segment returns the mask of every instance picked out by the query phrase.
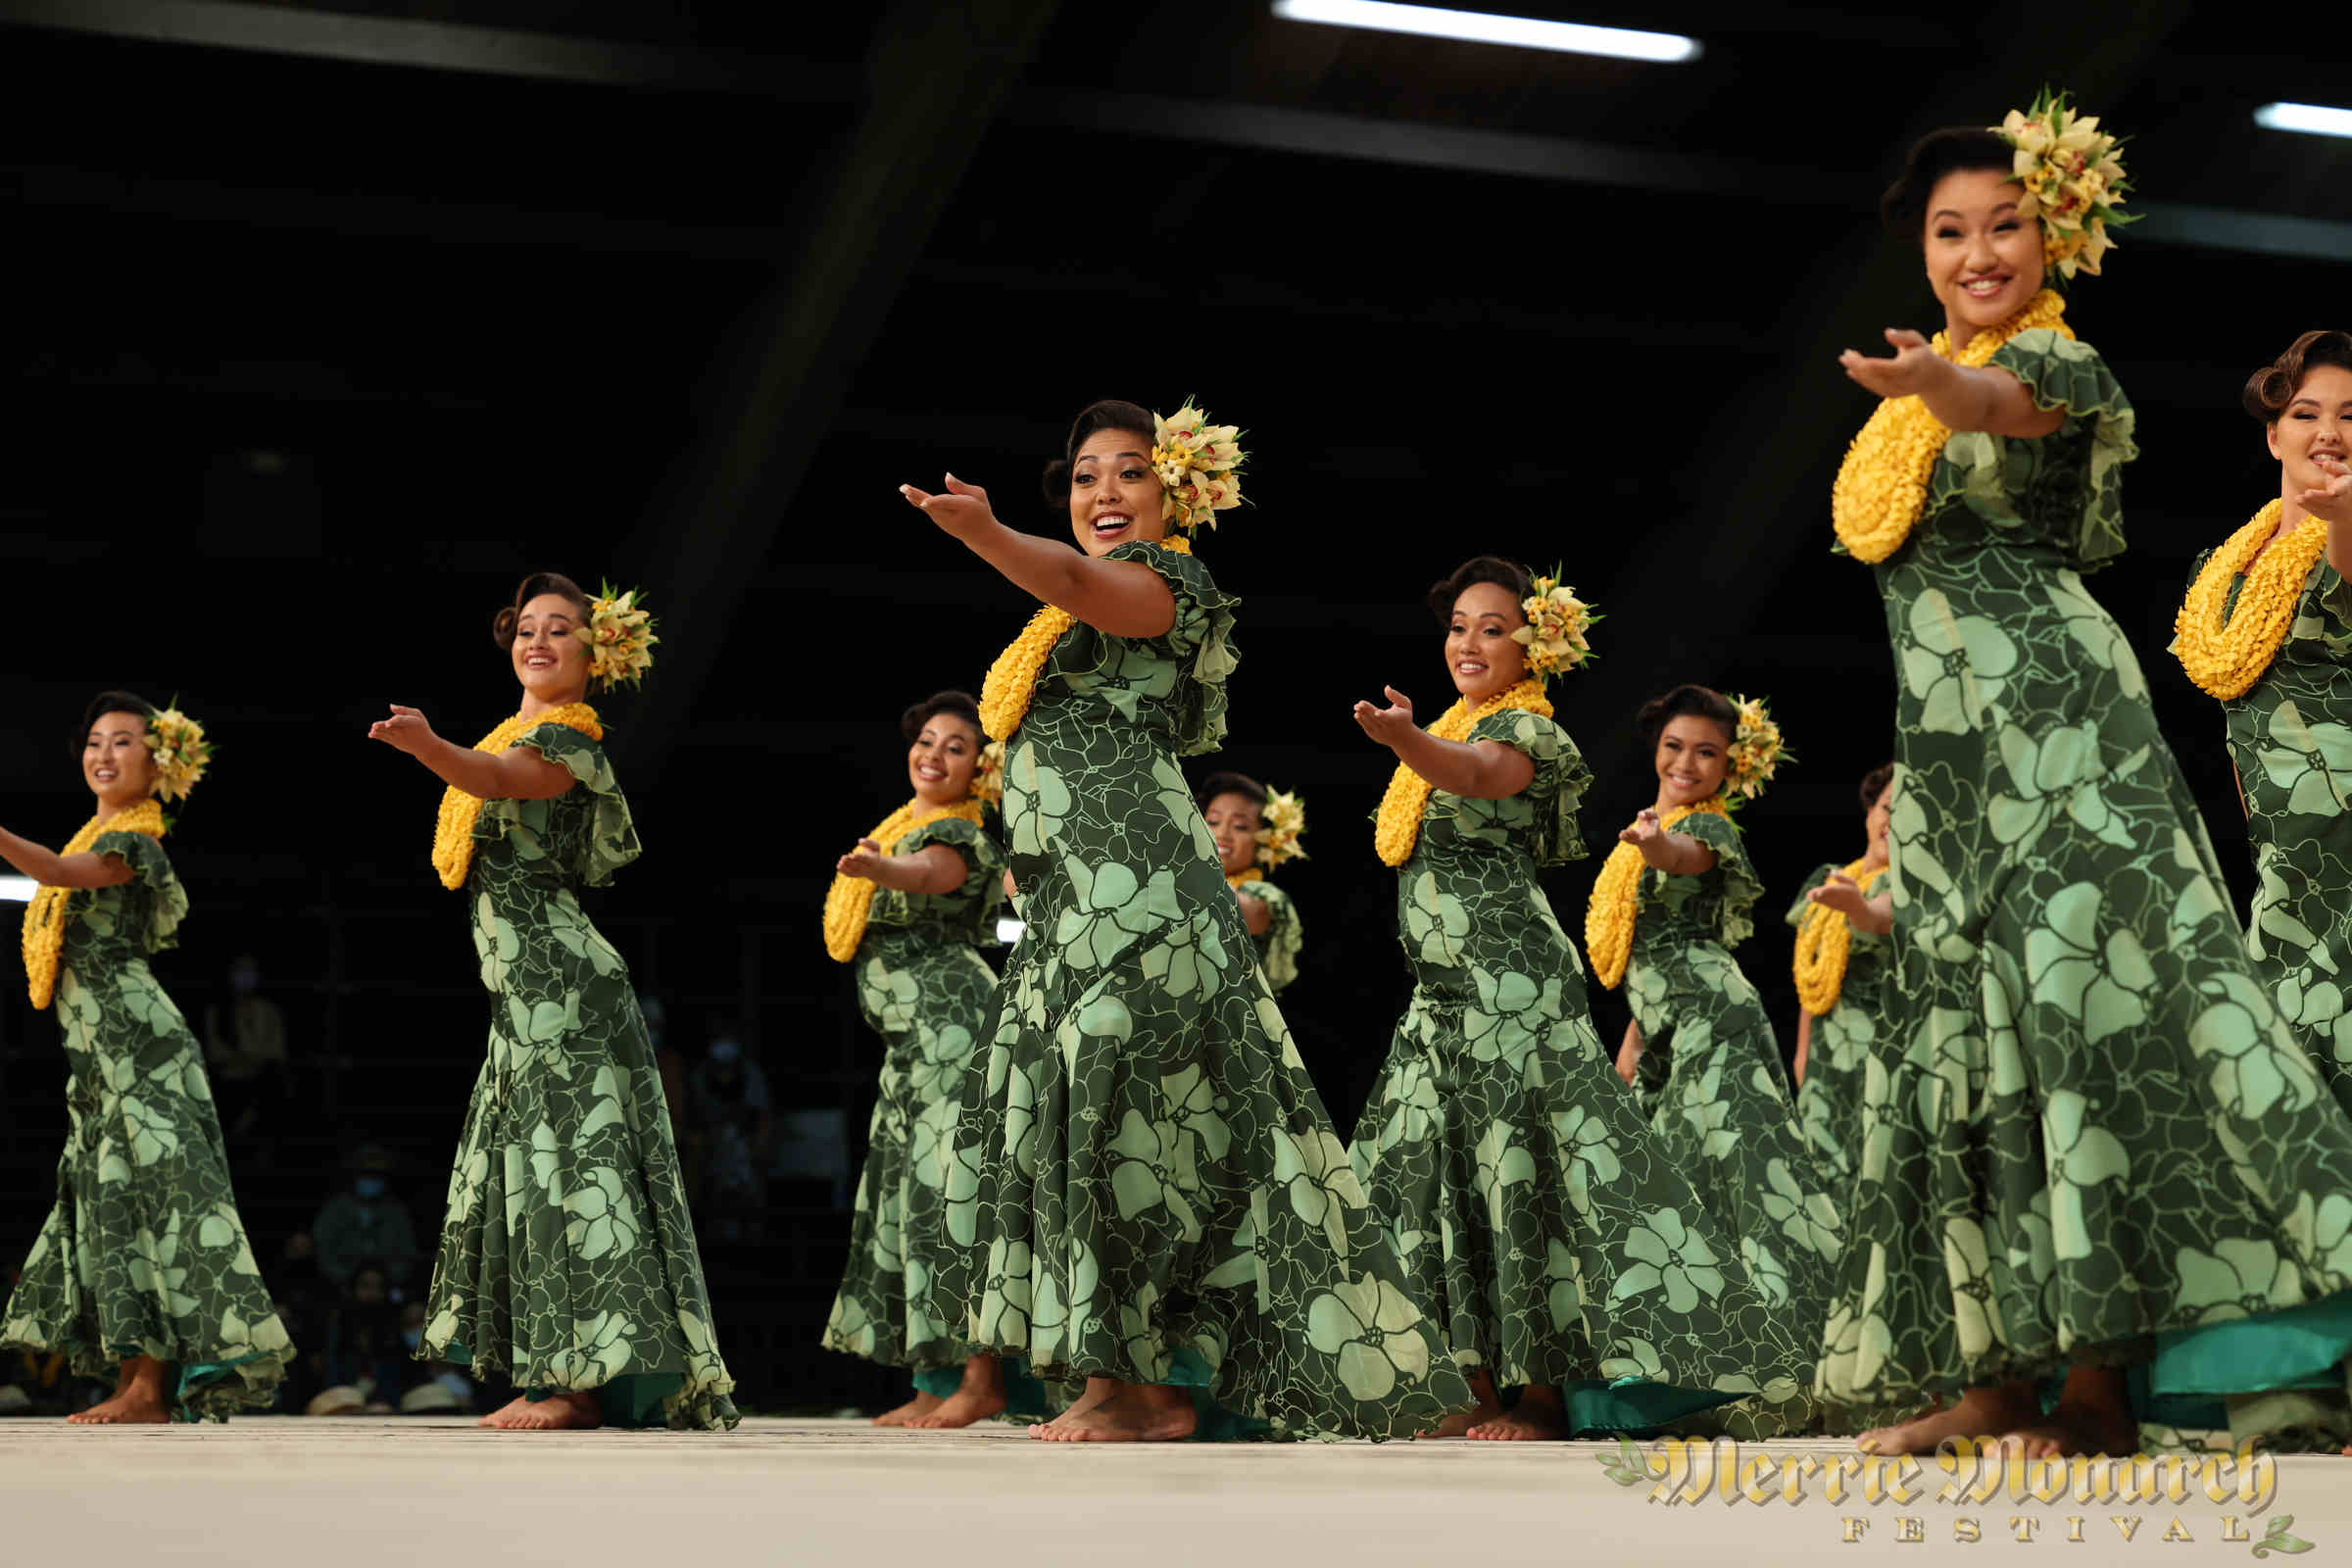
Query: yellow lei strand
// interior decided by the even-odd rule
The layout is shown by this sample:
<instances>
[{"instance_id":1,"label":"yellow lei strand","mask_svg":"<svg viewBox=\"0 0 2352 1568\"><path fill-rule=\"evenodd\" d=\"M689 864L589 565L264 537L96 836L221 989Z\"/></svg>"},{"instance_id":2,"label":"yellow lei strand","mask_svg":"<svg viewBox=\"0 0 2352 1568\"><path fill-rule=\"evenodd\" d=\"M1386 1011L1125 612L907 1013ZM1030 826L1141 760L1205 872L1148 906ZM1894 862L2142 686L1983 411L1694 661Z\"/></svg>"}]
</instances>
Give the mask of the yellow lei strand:
<instances>
[{"instance_id":1,"label":"yellow lei strand","mask_svg":"<svg viewBox=\"0 0 2352 1568\"><path fill-rule=\"evenodd\" d=\"M1868 564L1885 560L1900 549L1923 513L1935 465L1953 432L1930 412L1917 395L1884 399L1850 446L1833 488L1833 519L1837 535L1853 557ZM1984 368L2000 347L2025 330L2048 326L2070 340L2076 335L2063 319L2064 301L2054 290L2041 289L2019 314L1993 328L1978 331L1955 357L1946 332L1937 332L1931 343L1935 353L1965 367Z\"/></svg>"},{"instance_id":2,"label":"yellow lei strand","mask_svg":"<svg viewBox=\"0 0 2352 1568\"><path fill-rule=\"evenodd\" d=\"M1413 854L1433 785L1400 761L1393 774L1376 814L1375 849L1382 862L1391 866L1401 866ZM1554 711L1540 680L1529 678L1474 707L1459 699L1427 730L1432 737L1456 743L1466 741L1478 723L1496 711L1521 709L1548 718Z\"/></svg>"},{"instance_id":3,"label":"yellow lei strand","mask_svg":"<svg viewBox=\"0 0 2352 1568\"><path fill-rule=\"evenodd\" d=\"M1614 989L1621 983L1629 963L1639 906L1640 881L1646 864L1637 847L1620 841L1609 854L1590 896L1586 925L1586 944L1592 966L1605 988ZM1697 804L1671 808L1660 816L1661 830L1671 832L1680 821L1695 813L1730 815L1719 795Z\"/></svg>"},{"instance_id":4,"label":"yellow lei strand","mask_svg":"<svg viewBox=\"0 0 2352 1568\"><path fill-rule=\"evenodd\" d=\"M978 705L983 730L993 741L1008 741L1024 720L1033 700L1035 686L1055 645L1077 622L1076 617L1057 606L1043 605L1017 638L1001 653L986 675ZM1180 536L1156 541L1162 548L1185 556L1193 553L1191 542Z\"/></svg>"},{"instance_id":5,"label":"yellow lei strand","mask_svg":"<svg viewBox=\"0 0 2352 1568\"><path fill-rule=\"evenodd\" d=\"M452 785L446 789L438 812L431 860L445 889L462 889L469 870L474 851L474 831L484 801ZM554 723L573 728L601 742L605 732L594 708L585 703L573 703L548 710L526 719L518 714L500 723L472 749L493 755L505 754L524 733L543 724Z\"/></svg>"},{"instance_id":6,"label":"yellow lei strand","mask_svg":"<svg viewBox=\"0 0 2352 1568\"><path fill-rule=\"evenodd\" d=\"M1816 903L1809 907L1796 937L1794 956L1794 979L1801 1005L1807 1012L1820 1016L1830 1012L1840 996L1849 958L1853 929L1846 913ZM1854 879L1866 894L1888 867L1883 864L1872 868L1864 858L1844 866L1843 874Z\"/></svg>"},{"instance_id":7,"label":"yellow lei strand","mask_svg":"<svg viewBox=\"0 0 2352 1568\"><path fill-rule=\"evenodd\" d=\"M74 889L42 885L30 901L24 919L22 944L31 1004L37 1010L50 1006L60 966L69 902ZM112 815L95 816L81 827L59 852L63 858L90 852L100 837L113 832L141 833L161 841L166 831L160 804L150 798Z\"/></svg>"},{"instance_id":8,"label":"yellow lei strand","mask_svg":"<svg viewBox=\"0 0 2352 1568\"><path fill-rule=\"evenodd\" d=\"M1238 874L1227 876L1229 887L1238 890L1248 884L1260 882L1266 879L1263 871L1256 867L1250 867Z\"/></svg>"},{"instance_id":9,"label":"yellow lei strand","mask_svg":"<svg viewBox=\"0 0 2352 1568\"><path fill-rule=\"evenodd\" d=\"M2284 502L2275 498L2216 550L2187 592L2176 618L2176 651L2185 671L2196 684L2221 701L2236 700L2260 680L2276 657L2294 618L2303 589L2327 548L2328 522L2314 515L2265 549L2279 521ZM2242 571L2248 577L2231 613L2229 597L2230 585Z\"/></svg>"},{"instance_id":10,"label":"yellow lei strand","mask_svg":"<svg viewBox=\"0 0 2352 1568\"><path fill-rule=\"evenodd\" d=\"M824 905L823 923L826 951L838 962L849 962L855 957L866 929L877 884L871 880L837 873L829 888ZM885 855L893 853L902 839L933 821L951 817L980 823L984 808L980 800L968 799L946 807L927 807L917 799L899 808L864 836L876 842Z\"/></svg>"}]
</instances>

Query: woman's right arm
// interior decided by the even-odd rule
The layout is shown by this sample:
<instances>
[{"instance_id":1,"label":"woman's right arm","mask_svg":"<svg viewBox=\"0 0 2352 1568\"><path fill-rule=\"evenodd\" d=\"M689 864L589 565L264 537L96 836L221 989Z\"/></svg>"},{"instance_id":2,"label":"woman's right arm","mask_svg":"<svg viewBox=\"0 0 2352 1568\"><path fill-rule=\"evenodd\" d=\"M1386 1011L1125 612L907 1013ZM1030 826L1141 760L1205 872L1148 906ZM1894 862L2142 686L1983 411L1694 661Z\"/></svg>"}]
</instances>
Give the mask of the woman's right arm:
<instances>
[{"instance_id":1,"label":"woman's right arm","mask_svg":"<svg viewBox=\"0 0 2352 1568\"><path fill-rule=\"evenodd\" d=\"M1810 1035L1814 1014L1800 1006L1799 1022L1791 1074L1795 1083L1801 1089L1808 1063Z\"/></svg>"},{"instance_id":2,"label":"woman's right arm","mask_svg":"<svg viewBox=\"0 0 2352 1568\"><path fill-rule=\"evenodd\" d=\"M74 889L94 889L121 885L131 880L135 873L121 856L87 853L64 857L36 843L0 828L0 856L19 871L42 886Z\"/></svg>"},{"instance_id":3,"label":"woman's right arm","mask_svg":"<svg viewBox=\"0 0 2352 1568\"><path fill-rule=\"evenodd\" d=\"M1617 1073L1628 1086L1635 1084L1639 1063L1644 1049L1637 1020L1629 1020L1616 1063Z\"/></svg>"},{"instance_id":4,"label":"woman's right arm","mask_svg":"<svg viewBox=\"0 0 2352 1568\"><path fill-rule=\"evenodd\" d=\"M946 494L932 494L902 484L903 497L984 560L1015 586L1107 635L1135 639L1159 637L1171 631L1176 621L1176 599L1165 578L1142 562L1096 560L1070 546L1007 527L995 517L983 488L967 485L948 474Z\"/></svg>"},{"instance_id":5,"label":"woman's right arm","mask_svg":"<svg viewBox=\"0 0 2352 1568\"><path fill-rule=\"evenodd\" d=\"M392 704L389 716L370 725L369 736L410 754L445 783L480 799L551 799L566 792L574 782L573 774L533 749L521 746L497 755L457 746L439 737L419 710Z\"/></svg>"}]
</instances>

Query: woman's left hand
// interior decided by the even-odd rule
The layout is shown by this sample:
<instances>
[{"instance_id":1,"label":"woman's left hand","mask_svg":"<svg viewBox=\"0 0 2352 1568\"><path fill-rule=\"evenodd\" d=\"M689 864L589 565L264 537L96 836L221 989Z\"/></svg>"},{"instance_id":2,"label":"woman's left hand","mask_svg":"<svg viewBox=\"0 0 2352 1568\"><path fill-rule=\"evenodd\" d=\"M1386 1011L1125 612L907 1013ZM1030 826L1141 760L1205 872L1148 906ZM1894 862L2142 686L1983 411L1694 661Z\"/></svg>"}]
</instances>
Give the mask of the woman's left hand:
<instances>
[{"instance_id":1,"label":"woman's left hand","mask_svg":"<svg viewBox=\"0 0 2352 1568\"><path fill-rule=\"evenodd\" d=\"M1393 750L1416 729L1413 709L1409 699L1393 687L1383 687L1390 706L1385 707L1361 700L1353 706L1353 716L1367 735L1380 744Z\"/></svg>"},{"instance_id":2,"label":"woman's left hand","mask_svg":"<svg viewBox=\"0 0 2352 1568\"><path fill-rule=\"evenodd\" d=\"M877 841L867 838L858 840L858 848L839 858L837 861L837 873L858 879L877 880L877 870L888 858Z\"/></svg>"},{"instance_id":3,"label":"woman's left hand","mask_svg":"<svg viewBox=\"0 0 2352 1568\"><path fill-rule=\"evenodd\" d=\"M2295 500L2305 511L2332 524L2352 523L2352 468L2341 460L2328 455L2315 456L2314 462L2328 477L2323 486L2303 491Z\"/></svg>"},{"instance_id":4,"label":"woman's left hand","mask_svg":"<svg viewBox=\"0 0 2352 1568\"><path fill-rule=\"evenodd\" d=\"M390 716L376 721L369 727L369 737L386 743L413 756L419 755L437 739L427 719L418 710L398 705L390 705Z\"/></svg>"},{"instance_id":5,"label":"woman's left hand","mask_svg":"<svg viewBox=\"0 0 2352 1568\"><path fill-rule=\"evenodd\" d=\"M1810 891L1806 897L1813 904L1829 907L1851 918L1868 913L1868 898L1856 880L1843 872L1833 872L1824 885Z\"/></svg>"},{"instance_id":6,"label":"woman's left hand","mask_svg":"<svg viewBox=\"0 0 2352 1568\"><path fill-rule=\"evenodd\" d=\"M920 510L945 531L959 538L965 537L996 521L986 491L978 486L966 484L950 473L945 475L946 493L933 494L909 485L900 486L901 494L909 504Z\"/></svg>"},{"instance_id":7,"label":"woman's left hand","mask_svg":"<svg viewBox=\"0 0 2352 1568\"><path fill-rule=\"evenodd\" d=\"M1850 349L1841 353L1838 361L1851 379L1884 399L1920 394L1944 362L1933 350L1928 339L1911 329L1887 328L1884 336L1896 351L1891 357L1874 358Z\"/></svg>"}]
</instances>

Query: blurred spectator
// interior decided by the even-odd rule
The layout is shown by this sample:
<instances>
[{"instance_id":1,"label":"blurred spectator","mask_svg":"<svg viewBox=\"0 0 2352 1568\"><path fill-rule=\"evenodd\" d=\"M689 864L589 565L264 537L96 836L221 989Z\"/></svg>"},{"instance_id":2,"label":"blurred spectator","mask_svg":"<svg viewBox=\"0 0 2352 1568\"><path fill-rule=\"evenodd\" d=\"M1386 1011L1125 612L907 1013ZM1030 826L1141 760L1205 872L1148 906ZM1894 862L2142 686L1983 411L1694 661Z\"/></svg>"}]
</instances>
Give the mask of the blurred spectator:
<instances>
[{"instance_id":1,"label":"blurred spectator","mask_svg":"<svg viewBox=\"0 0 2352 1568\"><path fill-rule=\"evenodd\" d=\"M231 1146L254 1144L261 1151L288 1096L290 1071L283 1010L260 991L262 973L258 958L247 953L234 959L228 971L226 999L208 1003L204 1011L204 1036L208 1069L223 1134Z\"/></svg>"},{"instance_id":2,"label":"blurred spectator","mask_svg":"<svg viewBox=\"0 0 2352 1568\"><path fill-rule=\"evenodd\" d=\"M406 1283L420 1255L412 1219L404 1202L388 1192L388 1177L396 1162L382 1146L365 1143L353 1151L345 1162L350 1184L325 1202L312 1224L319 1271L337 1286L348 1286L364 1259L377 1263L395 1294Z\"/></svg>"},{"instance_id":3,"label":"blurred spectator","mask_svg":"<svg viewBox=\"0 0 2352 1568\"><path fill-rule=\"evenodd\" d=\"M280 1389L279 1410L302 1410L326 1385L326 1344L337 1294L320 1272L314 1240L308 1231L295 1232L265 1275L276 1297L276 1309L298 1352Z\"/></svg>"},{"instance_id":4,"label":"blurred spectator","mask_svg":"<svg viewBox=\"0 0 2352 1568\"><path fill-rule=\"evenodd\" d=\"M330 1385L360 1389L371 1413L390 1413L411 1382L423 1380L419 1364L409 1360L403 1338L401 1308L390 1298L385 1269L376 1259L362 1260L352 1275L349 1290L334 1311L328 1337L325 1377Z\"/></svg>"},{"instance_id":5,"label":"blurred spectator","mask_svg":"<svg viewBox=\"0 0 2352 1568\"><path fill-rule=\"evenodd\" d=\"M721 1242L759 1241L762 1236L766 1189L764 1171L774 1136L771 1102L763 1072L747 1057L734 1031L722 1028L689 1077L696 1136L703 1149L703 1207L709 1223L697 1227Z\"/></svg>"},{"instance_id":6,"label":"blurred spectator","mask_svg":"<svg viewBox=\"0 0 2352 1568\"><path fill-rule=\"evenodd\" d=\"M687 1142L686 1114L688 1099L684 1056L667 1038L665 1004L658 995L640 992L638 1002L647 1027L662 1088L674 1144L683 1151Z\"/></svg>"}]
</instances>

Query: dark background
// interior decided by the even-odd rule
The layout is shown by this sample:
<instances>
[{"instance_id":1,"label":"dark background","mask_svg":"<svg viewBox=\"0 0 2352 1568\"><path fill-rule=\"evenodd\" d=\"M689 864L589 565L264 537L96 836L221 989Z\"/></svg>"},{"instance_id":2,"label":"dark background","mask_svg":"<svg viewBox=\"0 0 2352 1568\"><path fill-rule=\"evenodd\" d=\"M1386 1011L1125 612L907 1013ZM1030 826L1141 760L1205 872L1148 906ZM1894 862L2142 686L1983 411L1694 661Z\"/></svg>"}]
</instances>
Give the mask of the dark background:
<instances>
[{"instance_id":1,"label":"dark background","mask_svg":"<svg viewBox=\"0 0 2352 1568\"><path fill-rule=\"evenodd\" d=\"M872 8L603 0L282 5L0 0L0 182L8 212L0 581L9 587L0 822L55 844L88 814L69 740L88 694L121 683L202 716L221 755L171 842L196 911L159 972L193 1019L250 950L292 1024L290 1096L231 1160L264 1266L315 1211L360 1140L389 1145L427 1246L485 1026L465 917L425 864L437 783L364 731L394 701L466 741L511 711L514 689L486 622L527 568L641 583L663 619L662 663L643 691L603 705L648 852L595 906L690 1067L731 1020L762 1068L804 1174L775 1176L760 1223L707 1249L725 1353L757 1408L880 1401L899 1380L812 1348L838 1271L855 1170L877 1058L816 920L833 856L906 795L896 713L936 687L977 683L1030 607L894 495L950 467L1048 533L1035 478L1078 406L1108 394L1170 412L1188 394L1248 432L1250 501L1201 549L1244 607L1229 748L1215 760L1306 795L1313 858L1286 872L1310 937L1288 1015L1345 1131L1408 989L1366 820L1389 770L1348 712L1388 681L1433 717L1451 697L1423 586L1476 551L1552 564L1604 612L1599 662L1553 692L1600 778L1586 823L1596 847L1653 791L1629 721L1642 699L1684 679L1768 695L1801 762L1744 819L1772 899L1741 957L1794 1041L1784 906L1811 865L1861 852L1857 779L1890 751L1891 672L1871 574L1828 553L1828 483L1870 404L1832 362L1891 324L1937 325L1915 253L1878 236L1874 198L1918 131L1993 121L2052 81L2123 132L2146 213L2069 313L2135 398L2142 454L2126 486L2133 553L2091 582L2132 638L2242 896L2245 854L2217 713L2163 652L2188 562L2277 492L2238 385L2303 328L2342 324L2344 144L2256 129L2259 103L2343 100L2340 68L2222 5L1706 5L1518 2L1521 13L1688 30L1707 53L1677 67L1417 40L1277 21L1258 0ZM0 1022L0 1257L20 1257L46 1207L64 1120L55 1034L12 987ZM1591 860L1552 880L1563 923L1580 930ZM1625 1015L1595 993L1611 1044Z\"/></svg>"}]
</instances>

